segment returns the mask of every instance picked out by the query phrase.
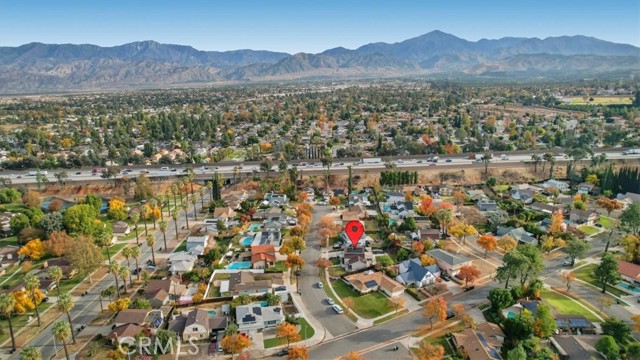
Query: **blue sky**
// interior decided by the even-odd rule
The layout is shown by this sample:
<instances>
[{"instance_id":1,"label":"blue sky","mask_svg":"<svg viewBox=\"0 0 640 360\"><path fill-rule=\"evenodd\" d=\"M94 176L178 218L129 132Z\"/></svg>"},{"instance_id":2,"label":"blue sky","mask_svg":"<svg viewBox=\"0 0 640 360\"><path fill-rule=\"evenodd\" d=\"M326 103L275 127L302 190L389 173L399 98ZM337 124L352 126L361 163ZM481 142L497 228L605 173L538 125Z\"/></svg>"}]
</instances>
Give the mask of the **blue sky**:
<instances>
[{"instance_id":1,"label":"blue sky","mask_svg":"<svg viewBox=\"0 0 640 360\"><path fill-rule=\"evenodd\" d=\"M15 46L35 41L50 43L89 43L105 46L111 46L139 40L155 40L160 42L187 45L204 50L261 49L290 52L319 52L329 48L340 46L354 48L370 42L397 42L435 30L441 30L469 40L510 36L539 37L582 34L610 41L640 45L640 0L583 0L579 1L547 0L367 0L254 0L193 0L127 0L58 0L0 0L0 46Z\"/></svg>"}]
</instances>

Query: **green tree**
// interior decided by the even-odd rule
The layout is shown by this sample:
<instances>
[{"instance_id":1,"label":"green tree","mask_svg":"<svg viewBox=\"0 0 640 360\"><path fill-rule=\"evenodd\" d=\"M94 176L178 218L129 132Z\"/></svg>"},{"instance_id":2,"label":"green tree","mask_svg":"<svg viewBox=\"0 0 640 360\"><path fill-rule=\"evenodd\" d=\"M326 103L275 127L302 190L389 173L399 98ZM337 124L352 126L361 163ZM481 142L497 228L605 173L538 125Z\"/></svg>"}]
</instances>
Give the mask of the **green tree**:
<instances>
[{"instance_id":1,"label":"green tree","mask_svg":"<svg viewBox=\"0 0 640 360\"><path fill-rule=\"evenodd\" d=\"M567 241L563 251L567 254L568 259L571 261L572 268L575 264L576 259L584 258L591 247L590 243L584 240L574 238Z\"/></svg>"},{"instance_id":2,"label":"green tree","mask_svg":"<svg viewBox=\"0 0 640 360\"><path fill-rule=\"evenodd\" d=\"M84 200L84 204L86 204L90 206L94 209L96 214L99 213L102 206L103 201L101 197L98 196L93 194L90 194L86 196Z\"/></svg>"},{"instance_id":3,"label":"green tree","mask_svg":"<svg viewBox=\"0 0 640 360\"><path fill-rule=\"evenodd\" d=\"M60 284L61 280L63 277L63 273L62 269L58 266L52 266L48 268L47 273L48 277L56 284L57 293L59 297L60 295Z\"/></svg>"},{"instance_id":4,"label":"green tree","mask_svg":"<svg viewBox=\"0 0 640 360\"><path fill-rule=\"evenodd\" d=\"M136 179L134 191L134 198L137 200L145 200L150 198L154 195L150 180L145 174L140 174Z\"/></svg>"},{"instance_id":5,"label":"green tree","mask_svg":"<svg viewBox=\"0 0 640 360\"><path fill-rule=\"evenodd\" d=\"M118 299L120 296L120 290L119 283L118 279L119 279L120 266L118 263L114 262L109 265L109 271L114 277L116 285L116 292Z\"/></svg>"},{"instance_id":6,"label":"green tree","mask_svg":"<svg viewBox=\"0 0 640 360\"><path fill-rule=\"evenodd\" d=\"M28 216L24 214L17 214L12 217L11 218L9 222L10 228L13 235L17 235L24 229L30 226L30 220Z\"/></svg>"},{"instance_id":7,"label":"green tree","mask_svg":"<svg viewBox=\"0 0 640 360\"><path fill-rule=\"evenodd\" d=\"M516 347L508 351L506 359L509 360L527 360L527 354L524 349L522 345L523 344L518 344Z\"/></svg>"},{"instance_id":8,"label":"green tree","mask_svg":"<svg viewBox=\"0 0 640 360\"><path fill-rule=\"evenodd\" d=\"M159 344L158 348L159 352L166 349L167 350L176 348L177 339L176 334L170 330L159 329L156 335L156 339L158 340Z\"/></svg>"},{"instance_id":9,"label":"green tree","mask_svg":"<svg viewBox=\"0 0 640 360\"><path fill-rule=\"evenodd\" d=\"M167 250L167 246L166 233L168 225L167 220L166 222L163 218L161 221L160 219L159 226L161 231L163 235L164 249L166 253Z\"/></svg>"},{"instance_id":10,"label":"green tree","mask_svg":"<svg viewBox=\"0 0 640 360\"><path fill-rule=\"evenodd\" d=\"M42 294L40 290L40 280L36 275L32 274L27 274L24 278L24 286L26 290L31 301L33 302L37 318L38 327L42 326L41 325L41 321L38 306L42 300Z\"/></svg>"},{"instance_id":11,"label":"green tree","mask_svg":"<svg viewBox=\"0 0 640 360\"><path fill-rule=\"evenodd\" d=\"M154 235L147 237L146 240L147 245L150 247L152 255L152 258L153 264L156 264L154 251L154 247L156 243L156 240L155 235Z\"/></svg>"},{"instance_id":12,"label":"green tree","mask_svg":"<svg viewBox=\"0 0 640 360\"><path fill-rule=\"evenodd\" d=\"M72 333L70 326L72 326L68 322L64 321L58 321L53 325L52 329L52 333L55 339L63 344L66 359L69 360L69 356L67 347L67 343L66 341Z\"/></svg>"},{"instance_id":13,"label":"green tree","mask_svg":"<svg viewBox=\"0 0 640 360\"><path fill-rule=\"evenodd\" d=\"M141 251L139 246L133 246L135 247L131 247L131 252L130 254L131 256L134 260L136 268L136 270L139 269L138 260L141 255ZM142 271L136 271L137 281L140 281L140 272Z\"/></svg>"},{"instance_id":14,"label":"green tree","mask_svg":"<svg viewBox=\"0 0 640 360\"><path fill-rule=\"evenodd\" d=\"M501 288L492 289L489 293L488 298L491 304L492 309L497 312L510 306L514 304L514 301L510 291L506 289Z\"/></svg>"},{"instance_id":15,"label":"green tree","mask_svg":"<svg viewBox=\"0 0 640 360\"><path fill-rule=\"evenodd\" d=\"M534 319L530 311L524 309L517 317L511 318L507 318L503 323L504 332L507 336L508 342L514 345L521 341L529 338L532 336L533 332Z\"/></svg>"},{"instance_id":16,"label":"green tree","mask_svg":"<svg viewBox=\"0 0 640 360\"><path fill-rule=\"evenodd\" d=\"M612 336L608 335L603 335L596 343L594 348L606 356L607 360L615 360L619 359L620 350L615 340Z\"/></svg>"},{"instance_id":17,"label":"green tree","mask_svg":"<svg viewBox=\"0 0 640 360\"><path fill-rule=\"evenodd\" d=\"M620 221L622 229L628 233L633 234L637 236L640 235L640 202L634 202L624 210L623 210L620 217Z\"/></svg>"},{"instance_id":18,"label":"green tree","mask_svg":"<svg viewBox=\"0 0 640 360\"><path fill-rule=\"evenodd\" d=\"M97 224L95 220L97 219L98 213L92 205L84 204L80 204L78 205L73 205L66 210L63 216L64 225L69 234L73 234L90 235L95 233Z\"/></svg>"},{"instance_id":19,"label":"green tree","mask_svg":"<svg viewBox=\"0 0 640 360\"><path fill-rule=\"evenodd\" d=\"M130 218L135 232L136 238L136 243L139 247L140 244L139 239L138 224L140 220L140 214L137 212L133 212L132 214L131 212Z\"/></svg>"},{"instance_id":20,"label":"green tree","mask_svg":"<svg viewBox=\"0 0 640 360\"><path fill-rule=\"evenodd\" d=\"M67 258L78 272L80 276L88 276L89 282L92 283L91 273L103 264L104 259L101 251L90 237L81 236L76 239L73 247L71 247L69 252L66 256Z\"/></svg>"},{"instance_id":21,"label":"green tree","mask_svg":"<svg viewBox=\"0 0 640 360\"><path fill-rule=\"evenodd\" d=\"M20 360L42 360L41 350L37 348L32 346L28 346L24 348L23 348L21 352L20 353Z\"/></svg>"},{"instance_id":22,"label":"green tree","mask_svg":"<svg viewBox=\"0 0 640 360\"><path fill-rule=\"evenodd\" d=\"M0 294L0 313L7 319L9 327L11 340L12 344L12 349L16 349L16 345L15 338L12 325L11 315L14 313L16 304L15 299L10 293Z\"/></svg>"},{"instance_id":23,"label":"green tree","mask_svg":"<svg viewBox=\"0 0 640 360\"><path fill-rule=\"evenodd\" d=\"M557 327L555 320L550 310L547 306L543 304L539 304L537 308L536 313L534 327L534 334L539 337L543 338L547 338L553 334Z\"/></svg>"},{"instance_id":24,"label":"green tree","mask_svg":"<svg viewBox=\"0 0 640 360\"><path fill-rule=\"evenodd\" d=\"M69 329L71 333L73 343L76 344L75 336L73 332L72 324L72 320L70 314L71 310L74 308L75 304L73 299L69 293L65 293L59 296L56 304L59 311L65 313L67 316L68 321Z\"/></svg>"},{"instance_id":25,"label":"green tree","mask_svg":"<svg viewBox=\"0 0 640 360\"><path fill-rule=\"evenodd\" d=\"M625 345L634 340L632 336L630 327L624 321L613 318L607 318L601 325L602 330L603 334L607 335L611 335L616 341L620 345Z\"/></svg>"},{"instance_id":26,"label":"green tree","mask_svg":"<svg viewBox=\"0 0 640 360\"><path fill-rule=\"evenodd\" d=\"M63 215L59 212L56 211L45 214L40 222L40 226L46 233L48 237L52 232L56 231L60 231L64 229L64 224Z\"/></svg>"},{"instance_id":27,"label":"green tree","mask_svg":"<svg viewBox=\"0 0 640 360\"><path fill-rule=\"evenodd\" d=\"M602 293L605 293L607 285L616 283L620 281L619 269L617 261L611 253L603 253L600 265L595 269L594 274L595 278L601 283L603 284Z\"/></svg>"}]
</instances>

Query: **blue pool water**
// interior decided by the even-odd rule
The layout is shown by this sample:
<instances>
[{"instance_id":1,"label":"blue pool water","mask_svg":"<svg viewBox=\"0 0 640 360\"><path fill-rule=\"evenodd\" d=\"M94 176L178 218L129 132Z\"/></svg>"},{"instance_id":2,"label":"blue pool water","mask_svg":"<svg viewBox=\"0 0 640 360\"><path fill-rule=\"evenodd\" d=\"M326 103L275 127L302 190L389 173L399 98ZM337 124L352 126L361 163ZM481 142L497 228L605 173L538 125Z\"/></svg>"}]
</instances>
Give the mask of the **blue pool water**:
<instances>
[{"instance_id":1,"label":"blue pool water","mask_svg":"<svg viewBox=\"0 0 640 360\"><path fill-rule=\"evenodd\" d=\"M260 307L266 307L268 306L268 302L266 301L257 301L259 302L254 302L260 305Z\"/></svg>"},{"instance_id":2,"label":"blue pool water","mask_svg":"<svg viewBox=\"0 0 640 360\"><path fill-rule=\"evenodd\" d=\"M231 270L240 269L250 269L251 267L251 263L250 261L246 261L244 262L233 262L227 266L227 269L233 269Z\"/></svg>"},{"instance_id":3,"label":"blue pool water","mask_svg":"<svg viewBox=\"0 0 640 360\"><path fill-rule=\"evenodd\" d=\"M389 205L383 205L383 209L385 212L389 212L391 210L391 206Z\"/></svg>"},{"instance_id":4,"label":"blue pool water","mask_svg":"<svg viewBox=\"0 0 640 360\"><path fill-rule=\"evenodd\" d=\"M247 237L240 240L240 244L243 246L247 247L251 246L253 239L252 237Z\"/></svg>"},{"instance_id":5,"label":"blue pool water","mask_svg":"<svg viewBox=\"0 0 640 360\"><path fill-rule=\"evenodd\" d=\"M210 310L208 311L207 311L210 317L215 317L217 314L218 313L214 310Z\"/></svg>"},{"instance_id":6,"label":"blue pool water","mask_svg":"<svg viewBox=\"0 0 640 360\"><path fill-rule=\"evenodd\" d=\"M510 312L507 314L507 318L514 319L515 317L515 313L511 312Z\"/></svg>"},{"instance_id":7,"label":"blue pool water","mask_svg":"<svg viewBox=\"0 0 640 360\"><path fill-rule=\"evenodd\" d=\"M253 232L257 232L260 229L261 225L259 224L252 224L251 226L250 224L249 231Z\"/></svg>"},{"instance_id":8,"label":"blue pool water","mask_svg":"<svg viewBox=\"0 0 640 360\"><path fill-rule=\"evenodd\" d=\"M398 222L394 219L389 219L389 224L390 226L398 224L396 223Z\"/></svg>"},{"instance_id":9,"label":"blue pool water","mask_svg":"<svg viewBox=\"0 0 640 360\"><path fill-rule=\"evenodd\" d=\"M628 290L632 292L639 293L640 293L640 287L638 286L632 286L625 282L619 282L617 285Z\"/></svg>"}]
</instances>

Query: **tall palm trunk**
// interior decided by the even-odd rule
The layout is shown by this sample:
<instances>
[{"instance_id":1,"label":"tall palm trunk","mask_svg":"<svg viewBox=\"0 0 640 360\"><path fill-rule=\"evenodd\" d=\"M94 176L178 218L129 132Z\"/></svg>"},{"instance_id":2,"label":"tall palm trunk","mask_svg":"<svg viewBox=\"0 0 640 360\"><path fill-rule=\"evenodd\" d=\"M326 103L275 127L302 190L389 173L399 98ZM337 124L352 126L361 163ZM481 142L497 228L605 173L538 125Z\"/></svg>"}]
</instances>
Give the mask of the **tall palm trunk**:
<instances>
[{"instance_id":1,"label":"tall palm trunk","mask_svg":"<svg viewBox=\"0 0 640 360\"><path fill-rule=\"evenodd\" d=\"M76 343L75 334L74 336L72 321L70 314L70 312L67 312L66 314L67 316L71 331L72 340L74 344Z\"/></svg>"},{"instance_id":2,"label":"tall palm trunk","mask_svg":"<svg viewBox=\"0 0 640 360\"><path fill-rule=\"evenodd\" d=\"M9 326L11 339L12 343L12 349L16 349L15 337L14 334L12 325L11 316L10 314L6 314Z\"/></svg>"}]
</instances>

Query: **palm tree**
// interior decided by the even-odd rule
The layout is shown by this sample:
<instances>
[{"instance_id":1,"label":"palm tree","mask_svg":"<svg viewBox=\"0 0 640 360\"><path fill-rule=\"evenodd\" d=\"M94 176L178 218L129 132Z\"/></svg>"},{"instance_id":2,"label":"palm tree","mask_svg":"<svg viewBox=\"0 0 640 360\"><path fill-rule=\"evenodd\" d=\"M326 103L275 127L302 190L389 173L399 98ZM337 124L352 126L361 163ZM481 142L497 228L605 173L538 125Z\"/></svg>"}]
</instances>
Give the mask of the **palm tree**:
<instances>
[{"instance_id":1,"label":"palm tree","mask_svg":"<svg viewBox=\"0 0 640 360\"><path fill-rule=\"evenodd\" d=\"M60 295L60 282L63 276L63 272L61 268L57 266L53 266L49 268L47 272L48 276L51 280L53 280L56 285L58 296Z\"/></svg>"},{"instance_id":2,"label":"palm tree","mask_svg":"<svg viewBox=\"0 0 640 360\"><path fill-rule=\"evenodd\" d=\"M14 334L12 326L11 315L14 312L16 303L15 304L15 299L9 292L4 294L0 295L0 311L7 319L9 326L10 333L12 344L12 349L16 349L16 346Z\"/></svg>"},{"instance_id":3,"label":"palm tree","mask_svg":"<svg viewBox=\"0 0 640 360\"><path fill-rule=\"evenodd\" d=\"M186 224L186 228L189 229L188 214L188 205L186 204L182 204L182 210L184 211L185 215Z\"/></svg>"},{"instance_id":4,"label":"palm tree","mask_svg":"<svg viewBox=\"0 0 640 360\"><path fill-rule=\"evenodd\" d=\"M197 202L197 195L192 195L191 200L191 202L193 206L194 215L195 221L198 221L197 214L197 210L196 206Z\"/></svg>"},{"instance_id":5,"label":"palm tree","mask_svg":"<svg viewBox=\"0 0 640 360\"><path fill-rule=\"evenodd\" d=\"M554 154L549 152L545 153L544 153L542 157L544 161L543 164L542 173L544 174L545 172L545 168L546 162L552 161L550 160L554 158Z\"/></svg>"},{"instance_id":6,"label":"palm tree","mask_svg":"<svg viewBox=\"0 0 640 360\"><path fill-rule=\"evenodd\" d=\"M33 274L27 274L24 279L24 286L28 293L31 301L33 302L37 318L38 327L42 326L41 325L41 321L38 306L40 302L37 296L36 292L40 287L40 281L38 277Z\"/></svg>"},{"instance_id":7,"label":"palm tree","mask_svg":"<svg viewBox=\"0 0 640 360\"><path fill-rule=\"evenodd\" d=\"M138 224L140 220L140 213L138 212L133 212L130 216L130 218L133 224L135 232L136 238L136 244L140 245L139 241Z\"/></svg>"},{"instance_id":8,"label":"palm tree","mask_svg":"<svg viewBox=\"0 0 640 360\"><path fill-rule=\"evenodd\" d=\"M138 282L140 279L140 271L137 270L139 269L138 262L138 258L140 257L141 253L140 247L136 246L131 248L131 256L135 261L136 270L137 280Z\"/></svg>"},{"instance_id":9,"label":"palm tree","mask_svg":"<svg viewBox=\"0 0 640 360\"><path fill-rule=\"evenodd\" d=\"M164 219L159 222L159 226L162 233L163 233L163 237L165 253L167 251L166 232L168 227L168 223Z\"/></svg>"},{"instance_id":10,"label":"palm tree","mask_svg":"<svg viewBox=\"0 0 640 360\"><path fill-rule=\"evenodd\" d=\"M549 160L550 164L550 169L549 167L550 172L549 173L549 178L553 179L553 177L554 167L556 162L555 157L551 157Z\"/></svg>"},{"instance_id":11,"label":"palm tree","mask_svg":"<svg viewBox=\"0 0 640 360\"><path fill-rule=\"evenodd\" d=\"M205 192L204 188L201 187L198 191L199 196L201 200L201 208L204 208L204 196Z\"/></svg>"},{"instance_id":12,"label":"palm tree","mask_svg":"<svg viewBox=\"0 0 640 360\"><path fill-rule=\"evenodd\" d=\"M493 159L493 154L488 151L487 151L483 154L482 160L484 163L485 167L485 171L484 172L486 176L488 173L488 166L491 161L492 157Z\"/></svg>"},{"instance_id":13,"label":"palm tree","mask_svg":"<svg viewBox=\"0 0 640 360\"><path fill-rule=\"evenodd\" d=\"M22 360L42 360L42 357L40 349L30 346L24 348L23 349L20 353L20 355L19 359Z\"/></svg>"},{"instance_id":14,"label":"palm tree","mask_svg":"<svg viewBox=\"0 0 640 360\"><path fill-rule=\"evenodd\" d=\"M194 193L193 183L194 177L193 169L191 169L188 174L187 177L188 183L190 187L190 190L192 197Z\"/></svg>"},{"instance_id":15,"label":"palm tree","mask_svg":"<svg viewBox=\"0 0 640 360\"><path fill-rule=\"evenodd\" d=\"M76 341L75 339L75 335L73 334L72 321L70 314L70 312L75 306L73 299L70 294L66 293L60 296L57 301L57 307L60 312L66 313L70 331L74 345Z\"/></svg>"},{"instance_id":16,"label":"palm tree","mask_svg":"<svg viewBox=\"0 0 640 360\"><path fill-rule=\"evenodd\" d=\"M168 190L165 192L165 196L164 199L166 203L167 207L167 216L171 217L170 194L170 190Z\"/></svg>"},{"instance_id":17,"label":"palm tree","mask_svg":"<svg viewBox=\"0 0 640 360\"><path fill-rule=\"evenodd\" d=\"M109 266L109 272L113 274L115 279L116 285L116 293L118 298L120 297L120 293L119 286L118 278L120 269L120 265L117 263L111 263Z\"/></svg>"},{"instance_id":18,"label":"palm tree","mask_svg":"<svg viewBox=\"0 0 640 360\"><path fill-rule=\"evenodd\" d=\"M174 222L175 230L176 234L176 238L178 238L178 223L177 225L178 216L177 211L174 210L174 213L172 214L172 218Z\"/></svg>"},{"instance_id":19,"label":"palm tree","mask_svg":"<svg viewBox=\"0 0 640 360\"><path fill-rule=\"evenodd\" d=\"M147 245L151 248L152 256L152 260L154 265L156 264L154 252L154 247L156 243L155 235L151 235L153 236L147 237L146 241Z\"/></svg>"},{"instance_id":20,"label":"palm tree","mask_svg":"<svg viewBox=\"0 0 640 360\"><path fill-rule=\"evenodd\" d=\"M131 272L129 268L127 267L122 266L121 268L120 266L119 274L123 282L124 289L125 295L127 292L127 285L126 280L128 276L130 282L131 284Z\"/></svg>"},{"instance_id":21,"label":"palm tree","mask_svg":"<svg viewBox=\"0 0 640 360\"><path fill-rule=\"evenodd\" d=\"M172 184L169 190L173 196L174 202L174 206L178 205L177 204L177 200L176 196L178 192L178 189L176 183Z\"/></svg>"},{"instance_id":22,"label":"palm tree","mask_svg":"<svg viewBox=\"0 0 640 360\"><path fill-rule=\"evenodd\" d=\"M235 166L234 168L233 166L233 181L235 184L236 180L236 179L240 173L240 171L239 167Z\"/></svg>"},{"instance_id":23,"label":"palm tree","mask_svg":"<svg viewBox=\"0 0 640 360\"><path fill-rule=\"evenodd\" d=\"M266 160L261 163L260 164L260 170L264 172L266 172L266 177L269 178L270 176L270 175L272 164L270 160Z\"/></svg>"},{"instance_id":24,"label":"palm tree","mask_svg":"<svg viewBox=\"0 0 640 360\"><path fill-rule=\"evenodd\" d=\"M52 331L54 338L62 343L64 348L66 359L69 360L69 357L67 348L66 339L74 333L70 329L70 323L63 321L57 321L53 326Z\"/></svg>"},{"instance_id":25,"label":"palm tree","mask_svg":"<svg viewBox=\"0 0 640 360\"><path fill-rule=\"evenodd\" d=\"M530 156L534 164L534 173L537 173L537 167L540 162L542 158L538 154L534 154Z\"/></svg>"},{"instance_id":26,"label":"palm tree","mask_svg":"<svg viewBox=\"0 0 640 360\"><path fill-rule=\"evenodd\" d=\"M132 250L134 248L126 247L122 249L122 255L126 258L127 264L127 268L131 269L130 268L130 261ZM129 283L131 283L131 274L129 277Z\"/></svg>"},{"instance_id":27,"label":"palm tree","mask_svg":"<svg viewBox=\"0 0 640 360\"><path fill-rule=\"evenodd\" d=\"M148 232L147 221L150 214L149 215L148 206L146 205L142 207L140 211L141 219L143 220L144 224L145 232L145 236L148 236Z\"/></svg>"},{"instance_id":28,"label":"palm tree","mask_svg":"<svg viewBox=\"0 0 640 360\"><path fill-rule=\"evenodd\" d=\"M111 264L110 254L109 247L111 241L112 240L107 238L108 234L107 233L103 233L95 239L95 242L97 246L105 248L105 249L108 259L109 264Z\"/></svg>"}]
</instances>

